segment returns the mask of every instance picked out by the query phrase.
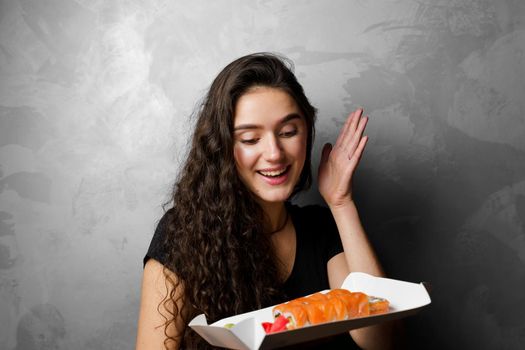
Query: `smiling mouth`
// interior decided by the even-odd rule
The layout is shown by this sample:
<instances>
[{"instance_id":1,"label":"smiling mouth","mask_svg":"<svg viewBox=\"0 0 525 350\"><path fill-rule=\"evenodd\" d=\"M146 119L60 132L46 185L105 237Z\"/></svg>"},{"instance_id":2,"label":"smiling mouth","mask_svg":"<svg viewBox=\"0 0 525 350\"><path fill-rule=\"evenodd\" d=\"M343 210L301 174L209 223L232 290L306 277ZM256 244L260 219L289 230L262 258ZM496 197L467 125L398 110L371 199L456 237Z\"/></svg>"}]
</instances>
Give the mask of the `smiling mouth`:
<instances>
[{"instance_id":1,"label":"smiling mouth","mask_svg":"<svg viewBox=\"0 0 525 350\"><path fill-rule=\"evenodd\" d=\"M288 172L288 171L290 168L290 166L288 166L280 170L274 171L258 171L256 172L266 177L273 178L281 176Z\"/></svg>"}]
</instances>

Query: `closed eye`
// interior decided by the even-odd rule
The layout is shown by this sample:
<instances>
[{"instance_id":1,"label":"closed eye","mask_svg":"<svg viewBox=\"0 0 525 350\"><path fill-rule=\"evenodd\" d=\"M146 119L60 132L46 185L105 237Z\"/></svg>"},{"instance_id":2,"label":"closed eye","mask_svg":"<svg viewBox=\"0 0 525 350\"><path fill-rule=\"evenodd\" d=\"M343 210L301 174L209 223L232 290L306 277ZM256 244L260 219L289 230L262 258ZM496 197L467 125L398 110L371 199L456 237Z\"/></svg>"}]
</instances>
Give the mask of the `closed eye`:
<instances>
[{"instance_id":1,"label":"closed eye","mask_svg":"<svg viewBox=\"0 0 525 350\"><path fill-rule=\"evenodd\" d=\"M294 129L294 130L283 132L282 131L279 135L282 137L291 137L296 135L297 133L297 129Z\"/></svg>"},{"instance_id":2,"label":"closed eye","mask_svg":"<svg viewBox=\"0 0 525 350\"><path fill-rule=\"evenodd\" d=\"M259 139L243 139L239 141L244 144L252 145L257 143Z\"/></svg>"}]
</instances>

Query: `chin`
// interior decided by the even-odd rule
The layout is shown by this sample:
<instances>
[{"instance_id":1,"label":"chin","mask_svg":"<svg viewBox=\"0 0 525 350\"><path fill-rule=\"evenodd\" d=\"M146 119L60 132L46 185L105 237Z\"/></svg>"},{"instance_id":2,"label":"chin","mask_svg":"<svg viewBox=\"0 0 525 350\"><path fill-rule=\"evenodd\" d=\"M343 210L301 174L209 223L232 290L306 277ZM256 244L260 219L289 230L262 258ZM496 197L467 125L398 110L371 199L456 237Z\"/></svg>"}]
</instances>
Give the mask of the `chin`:
<instances>
[{"instance_id":1,"label":"chin","mask_svg":"<svg viewBox=\"0 0 525 350\"><path fill-rule=\"evenodd\" d=\"M262 196L258 196L259 199L264 202L271 203L283 202L289 199L293 191L293 188L292 190L284 191L280 193L271 194L267 193L266 195Z\"/></svg>"}]
</instances>

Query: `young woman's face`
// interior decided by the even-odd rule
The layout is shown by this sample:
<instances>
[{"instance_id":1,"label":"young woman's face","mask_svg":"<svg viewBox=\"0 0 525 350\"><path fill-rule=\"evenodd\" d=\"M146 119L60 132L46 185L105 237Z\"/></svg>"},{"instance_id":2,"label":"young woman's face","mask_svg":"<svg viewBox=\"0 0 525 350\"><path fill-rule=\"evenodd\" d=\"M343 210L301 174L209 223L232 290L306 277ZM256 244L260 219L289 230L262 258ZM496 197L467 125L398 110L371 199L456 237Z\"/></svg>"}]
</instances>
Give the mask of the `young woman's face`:
<instances>
[{"instance_id":1,"label":"young woman's face","mask_svg":"<svg viewBox=\"0 0 525 350\"><path fill-rule=\"evenodd\" d=\"M239 176L245 185L263 202L274 202L285 201L292 193L302 171L305 161L308 130L302 113L293 98L287 93L280 89L264 87L257 87L242 95L237 102L234 113L234 155Z\"/></svg>"}]
</instances>

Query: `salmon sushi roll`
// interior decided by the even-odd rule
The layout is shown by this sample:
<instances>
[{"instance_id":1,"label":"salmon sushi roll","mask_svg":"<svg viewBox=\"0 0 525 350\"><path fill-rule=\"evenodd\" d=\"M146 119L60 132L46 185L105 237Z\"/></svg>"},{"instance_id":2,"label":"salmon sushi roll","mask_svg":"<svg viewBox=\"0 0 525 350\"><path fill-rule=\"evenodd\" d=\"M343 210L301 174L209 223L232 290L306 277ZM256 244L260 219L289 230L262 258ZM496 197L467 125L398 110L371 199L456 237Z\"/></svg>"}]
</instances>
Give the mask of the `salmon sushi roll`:
<instances>
[{"instance_id":1,"label":"salmon sushi roll","mask_svg":"<svg viewBox=\"0 0 525 350\"><path fill-rule=\"evenodd\" d=\"M314 302L315 303L307 303L303 304L303 308L306 312L307 314L308 322L312 325L318 324L322 323L327 322L327 319L323 312L321 308L318 304Z\"/></svg>"},{"instance_id":2,"label":"salmon sushi roll","mask_svg":"<svg viewBox=\"0 0 525 350\"><path fill-rule=\"evenodd\" d=\"M300 328L306 325L314 325L329 322L385 313L389 311L389 303L386 299L370 296L361 292L351 292L345 289L334 289L324 294L319 292L308 296L295 299L286 303L275 306L272 311L275 320L283 315L288 321L285 327L289 330Z\"/></svg>"},{"instance_id":3,"label":"salmon sushi roll","mask_svg":"<svg viewBox=\"0 0 525 350\"><path fill-rule=\"evenodd\" d=\"M313 301L303 305L303 306L308 316L308 320L311 325L323 323L328 322L335 320L335 309L333 305L325 301Z\"/></svg>"},{"instance_id":4,"label":"salmon sushi roll","mask_svg":"<svg viewBox=\"0 0 525 350\"><path fill-rule=\"evenodd\" d=\"M359 292L354 292L356 293L352 293L352 295L355 299L356 311L357 312L356 316L358 317L369 316L370 312L368 300L368 296L366 294Z\"/></svg>"},{"instance_id":5,"label":"salmon sushi roll","mask_svg":"<svg viewBox=\"0 0 525 350\"><path fill-rule=\"evenodd\" d=\"M318 292L319 293L315 293L309 296L308 297L309 301L326 301L328 299L326 295L322 293Z\"/></svg>"},{"instance_id":6,"label":"salmon sushi roll","mask_svg":"<svg viewBox=\"0 0 525 350\"><path fill-rule=\"evenodd\" d=\"M284 316L288 318L289 322L286 327L290 330L300 328L304 326L309 324L306 310L304 309L303 305L297 304L292 304L284 315Z\"/></svg>"},{"instance_id":7,"label":"salmon sushi roll","mask_svg":"<svg viewBox=\"0 0 525 350\"><path fill-rule=\"evenodd\" d=\"M354 292L347 298L345 298L348 311L348 318L358 317L362 317L367 316L371 313L370 312L368 297L366 294L359 292Z\"/></svg>"},{"instance_id":8,"label":"salmon sushi roll","mask_svg":"<svg viewBox=\"0 0 525 350\"><path fill-rule=\"evenodd\" d=\"M348 310L347 306L340 296L328 294L327 292L328 302L332 304L335 310L335 320L340 321L338 320L343 320L348 319Z\"/></svg>"},{"instance_id":9,"label":"salmon sushi roll","mask_svg":"<svg viewBox=\"0 0 525 350\"><path fill-rule=\"evenodd\" d=\"M371 296L368 297L369 304L370 314L373 315L385 313L389 311L389 301L385 299Z\"/></svg>"},{"instance_id":10,"label":"salmon sushi roll","mask_svg":"<svg viewBox=\"0 0 525 350\"><path fill-rule=\"evenodd\" d=\"M332 296L337 297L345 304L347 313L347 318L357 317L358 309L355 304L357 296L350 291L345 289L334 289L327 293L327 296Z\"/></svg>"},{"instance_id":11,"label":"salmon sushi roll","mask_svg":"<svg viewBox=\"0 0 525 350\"><path fill-rule=\"evenodd\" d=\"M279 305L273 308L273 315L275 319L282 315L288 319L287 329L294 329L302 327L308 324L308 319L307 314L303 307L303 304L292 301L287 303Z\"/></svg>"},{"instance_id":12,"label":"salmon sushi roll","mask_svg":"<svg viewBox=\"0 0 525 350\"><path fill-rule=\"evenodd\" d=\"M316 301L323 301L327 300L327 296L325 294L318 292L311 295L304 297L299 298L294 300L294 302L306 303L310 303Z\"/></svg>"},{"instance_id":13,"label":"salmon sushi roll","mask_svg":"<svg viewBox=\"0 0 525 350\"><path fill-rule=\"evenodd\" d=\"M351 291L344 289L334 289L332 290L331 290L325 295L330 296L339 296L345 298L343 297L348 297L351 295Z\"/></svg>"}]
</instances>

